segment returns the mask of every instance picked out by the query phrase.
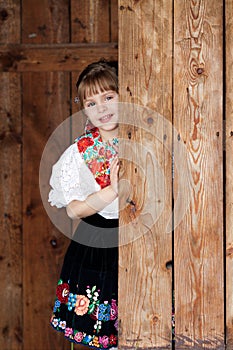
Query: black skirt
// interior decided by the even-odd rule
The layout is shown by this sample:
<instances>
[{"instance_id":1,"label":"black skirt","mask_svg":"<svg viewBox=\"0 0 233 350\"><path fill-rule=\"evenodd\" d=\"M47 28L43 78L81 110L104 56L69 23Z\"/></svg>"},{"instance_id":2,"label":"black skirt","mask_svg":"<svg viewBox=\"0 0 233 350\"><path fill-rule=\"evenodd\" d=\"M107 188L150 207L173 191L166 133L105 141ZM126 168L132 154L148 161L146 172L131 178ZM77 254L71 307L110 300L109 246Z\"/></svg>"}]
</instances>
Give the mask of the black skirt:
<instances>
[{"instance_id":1,"label":"black skirt","mask_svg":"<svg viewBox=\"0 0 233 350\"><path fill-rule=\"evenodd\" d=\"M79 225L69 246L65 256L60 278L57 286L55 303L51 320L51 324L56 330L64 332L66 338L75 343L85 345L89 347L106 349L113 347L117 347L118 313L117 303L118 299L118 219L106 219L96 214L82 220Z\"/></svg>"}]
</instances>

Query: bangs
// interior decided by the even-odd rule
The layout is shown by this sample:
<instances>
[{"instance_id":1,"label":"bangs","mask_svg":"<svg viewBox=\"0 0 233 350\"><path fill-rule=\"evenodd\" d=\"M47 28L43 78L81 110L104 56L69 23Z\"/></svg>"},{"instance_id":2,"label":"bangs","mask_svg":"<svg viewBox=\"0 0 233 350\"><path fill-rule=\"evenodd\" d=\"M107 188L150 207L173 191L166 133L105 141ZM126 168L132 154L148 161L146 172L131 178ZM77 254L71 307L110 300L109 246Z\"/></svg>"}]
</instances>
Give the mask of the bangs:
<instances>
[{"instance_id":1,"label":"bangs","mask_svg":"<svg viewBox=\"0 0 233 350\"><path fill-rule=\"evenodd\" d=\"M118 94L118 86L117 77L114 75L109 71L100 71L93 74L87 75L79 85L78 94L79 99L82 105L85 99L93 95L104 92L105 91L112 90L117 92Z\"/></svg>"}]
</instances>

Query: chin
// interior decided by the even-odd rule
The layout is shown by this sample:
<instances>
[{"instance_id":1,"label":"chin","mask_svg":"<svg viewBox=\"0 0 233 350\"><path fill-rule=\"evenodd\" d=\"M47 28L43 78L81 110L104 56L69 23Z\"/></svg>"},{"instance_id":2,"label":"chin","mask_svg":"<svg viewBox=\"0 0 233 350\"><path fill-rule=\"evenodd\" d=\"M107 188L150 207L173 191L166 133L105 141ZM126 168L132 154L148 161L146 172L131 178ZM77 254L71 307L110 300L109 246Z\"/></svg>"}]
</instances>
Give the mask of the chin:
<instances>
[{"instance_id":1,"label":"chin","mask_svg":"<svg viewBox=\"0 0 233 350\"><path fill-rule=\"evenodd\" d=\"M112 124L106 125L101 125L99 128L105 131L112 131L118 128L118 124L114 124L116 123Z\"/></svg>"}]
</instances>

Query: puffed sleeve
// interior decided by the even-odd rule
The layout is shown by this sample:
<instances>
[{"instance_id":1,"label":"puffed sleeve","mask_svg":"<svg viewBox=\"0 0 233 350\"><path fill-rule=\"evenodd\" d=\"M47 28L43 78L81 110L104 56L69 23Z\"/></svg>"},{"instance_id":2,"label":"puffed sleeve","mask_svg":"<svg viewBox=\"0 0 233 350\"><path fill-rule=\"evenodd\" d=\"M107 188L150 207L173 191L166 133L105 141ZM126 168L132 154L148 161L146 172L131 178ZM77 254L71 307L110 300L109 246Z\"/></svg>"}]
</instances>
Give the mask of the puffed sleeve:
<instances>
[{"instance_id":1,"label":"puffed sleeve","mask_svg":"<svg viewBox=\"0 0 233 350\"><path fill-rule=\"evenodd\" d=\"M75 143L68 148L62 155L56 164L52 167L52 174L50 180L50 185L52 188L49 194L49 198L48 200L52 206L59 208L67 206L72 200L85 200L87 196L99 190L100 186L96 182L92 174L86 165L84 161L79 153L77 149L77 144Z\"/></svg>"}]
</instances>

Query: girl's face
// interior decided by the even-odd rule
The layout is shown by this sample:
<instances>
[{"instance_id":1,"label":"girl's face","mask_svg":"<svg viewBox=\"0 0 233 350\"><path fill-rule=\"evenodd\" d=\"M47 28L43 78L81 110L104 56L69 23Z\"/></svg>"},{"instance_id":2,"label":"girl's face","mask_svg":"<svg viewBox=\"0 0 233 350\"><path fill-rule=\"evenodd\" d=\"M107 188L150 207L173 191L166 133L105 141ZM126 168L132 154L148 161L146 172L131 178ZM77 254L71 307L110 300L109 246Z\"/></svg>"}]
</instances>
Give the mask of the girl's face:
<instances>
[{"instance_id":1,"label":"girl's face","mask_svg":"<svg viewBox=\"0 0 233 350\"><path fill-rule=\"evenodd\" d=\"M93 125L98 128L101 133L107 136L108 133L111 134L118 128L118 110L117 106L118 98L118 94L116 91L108 90L109 91L100 92L97 94L90 96L85 99L83 103L86 115Z\"/></svg>"}]
</instances>

